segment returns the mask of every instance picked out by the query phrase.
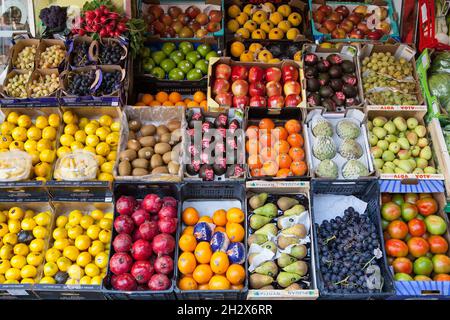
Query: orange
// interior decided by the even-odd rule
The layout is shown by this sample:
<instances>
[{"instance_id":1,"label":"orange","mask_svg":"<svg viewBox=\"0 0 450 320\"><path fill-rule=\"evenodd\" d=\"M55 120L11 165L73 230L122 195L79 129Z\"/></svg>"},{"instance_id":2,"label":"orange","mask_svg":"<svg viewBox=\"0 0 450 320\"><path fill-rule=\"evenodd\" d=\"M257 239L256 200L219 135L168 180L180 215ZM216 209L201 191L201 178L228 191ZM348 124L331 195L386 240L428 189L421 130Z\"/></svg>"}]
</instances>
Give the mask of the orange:
<instances>
[{"instance_id":1,"label":"orange","mask_svg":"<svg viewBox=\"0 0 450 320\"><path fill-rule=\"evenodd\" d=\"M165 92L161 91L156 94L155 98L158 102L162 103L168 100L169 98L168 94Z\"/></svg>"},{"instance_id":2,"label":"orange","mask_svg":"<svg viewBox=\"0 0 450 320\"><path fill-rule=\"evenodd\" d=\"M270 131L275 128L275 124L274 123L271 119L267 118L263 118L259 123L259 129L264 129Z\"/></svg>"},{"instance_id":3,"label":"orange","mask_svg":"<svg viewBox=\"0 0 450 320\"><path fill-rule=\"evenodd\" d=\"M244 269L241 265L237 264L233 264L231 265L230 265L226 272L226 276L230 283L234 285L238 285L243 283L245 279L246 273Z\"/></svg>"},{"instance_id":4,"label":"orange","mask_svg":"<svg viewBox=\"0 0 450 320\"><path fill-rule=\"evenodd\" d=\"M152 95L150 94L143 94L142 98L141 99L141 103L142 101L145 105L149 106L150 104L154 99Z\"/></svg>"},{"instance_id":5,"label":"orange","mask_svg":"<svg viewBox=\"0 0 450 320\"><path fill-rule=\"evenodd\" d=\"M180 101L176 103L175 106L180 107L186 107L186 104L182 101Z\"/></svg>"},{"instance_id":6,"label":"orange","mask_svg":"<svg viewBox=\"0 0 450 320\"><path fill-rule=\"evenodd\" d=\"M202 284L198 285L198 290L209 290L209 285L207 282L206 284Z\"/></svg>"},{"instance_id":7,"label":"orange","mask_svg":"<svg viewBox=\"0 0 450 320\"><path fill-rule=\"evenodd\" d=\"M307 170L307 166L305 162L303 161L295 161L291 164L290 168L292 172L295 176L302 176L306 174Z\"/></svg>"},{"instance_id":8,"label":"orange","mask_svg":"<svg viewBox=\"0 0 450 320\"><path fill-rule=\"evenodd\" d=\"M224 227L217 227L214 229L214 233L217 232L224 232L225 234L226 230Z\"/></svg>"},{"instance_id":9,"label":"orange","mask_svg":"<svg viewBox=\"0 0 450 320\"><path fill-rule=\"evenodd\" d=\"M274 142L272 138L271 134L262 134L259 139L259 141L261 148L268 146L273 146L273 142Z\"/></svg>"},{"instance_id":10,"label":"orange","mask_svg":"<svg viewBox=\"0 0 450 320\"><path fill-rule=\"evenodd\" d=\"M165 100L162 104L162 106L169 106L170 107L175 105L170 101L168 99L166 102Z\"/></svg>"},{"instance_id":11,"label":"orange","mask_svg":"<svg viewBox=\"0 0 450 320\"><path fill-rule=\"evenodd\" d=\"M227 211L226 215L228 222L236 223L240 223L244 221L245 217L245 216L242 210L238 208L234 207L235 208L231 208Z\"/></svg>"},{"instance_id":12,"label":"orange","mask_svg":"<svg viewBox=\"0 0 450 320\"><path fill-rule=\"evenodd\" d=\"M246 142L246 152L251 155L256 154L259 152L259 145L258 140L254 139L251 139Z\"/></svg>"},{"instance_id":13,"label":"orange","mask_svg":"<svg viewBox=\"0 0 450 320\"><path fill-rule=\"evenodd\" d=\"M198 221L198 222L202 222L213 223L213 222L212 218L207 216L205 216L201 217Z\"/></svg>"},{"instance_id":14,"label":"orange","mask_svg":"<svg viewBox=\"0 0 450 320\"><path fill-rule=\"evenodd\" d=\"M302 147L304 143L303 137L300 134L296 133L291 133L287 139L287 141L291 146L292 147Z\"/></svg>"},{"instance_id":15,"label":"orange","mask_svg":"<svg viewBox=\"0 0 450 320\"><path fill-rule=\"evenodd\" d=\"M200 91L196 91L193 96L193 100L198 103L200 103L205 100L206 100L206 96L204 92Z\"/></svg>"},{"instance_id":16,"label":"orange","mask_svg":"<svg viewBox=\"0 0 450 320\"><path fill-rule=\"evenodd\" d=\"M225 210L221 209L220 210L216 210L213 215L213 221L216 226L225 226L227 222L227 214Z\"/></svg>"},{"instance_id":17,"label":"orange","mask_svg":"<svg viewBox=\"0 0 450 320\"><path fill-rule=\"evenodd\" d=\"M199 264L195 269L192 276L195 281L199 284L207 284L213 275L213 273L209 264Z\"/></svg>"},{"instance_id":18,"label":"orange","mask_svg":"<svg viewBox=\"0 0 450 320\"><path fill-rule=\"evenodd\" d=\"M278 153L288 153L290 149L290 147L289 143L285 140L280 140L275 143L273 149Z\"/></svg>"},{"instance_id":19,"label":"orange","mask_svg":"<svg viewBox=\"0 0 450 320\"><path fill-rule=\"evenodd\" d=\"M291 169L281 169L277 172L276 177L281 178L285 178L291 176L293 176L293 173L289 170Z\"/></svg>"},{"instance_id":20,"label":"orange","mask_svg":"<svg viewBox=\"0 0 450 320\"><path fill-rule=\"evenodd\" d=\"M230 289L233 290L242 290L244 288L243 284L239 284L237 285L231 285Z\"/></svg>"},{"instance_id":21,"label":"orange","mask_svg":"<svg viewBox=\"0 0 450 320\"><path fill-rule=\"evenodd\" d=\"M286 122L284 126L287 131L289 134L298 133L301 131L301 126L299 121L294 119L291 119Z\"/></svg>"},{"instance_id":22,"label":"orange","mask_svg":"<svg viewBox=\"0 0 450 320\"><path fill-rule=\"evenodd\" d=\"M192 226L196 224L199 220L199 215L196 209L191 207L189 207L185 209L182 214L182 219L185 224L189 226Z\"/></svg>"},{"instance_id":23,"label":"orange","mask_svg":"<svg viewBox=\"0 0 450 320\"><path fill-rule=\"evenodd\" d=\"M194 101L190 101L186 106L189 108L191 108L198 107L199 105L198 103ZM183 104L185 103L183 102L182 102Z\"/></svg>"},{"instance_id":24,"label":"orange","mask_svg":"<svg viewBox=\"0 0 450 320\"><path fill-rule=\"evenodd\" d=\"M262 169L258 168L254 168L256 169L251 169L251 173L250 171L252 177L257 177L262 176Z\"/></svg>"},{"instance_id":25,"label":"orange","mask_svg":"<svg viewBox=\"0 0 450 320\"><path fill-rule=\"evenodd\" d=\"M151 102L150 105L151 106L160 106L163 104L159 102L160 101L155 100Z\"/></svg>"},{"instance_id":26,"label":"orange","mask_svg":"<svg viewBox=\"0 0 450 320\"><path fill-rule=\"evenodd\" d=\"M182 231L182 235L193 235L194 231L194 227L192 226L188 226Z\"/></svg>"},{"instance_id":27,"label":"orange","mask_svg":"<svg viewBox=\"0 0 450 320\"><path fill-rule=\"evenodd\" d=\"M229 262L227 254L223 252L219 251L216 251L211 257L210 265L213 272L217 274L225 274L229 266Z\"/></svg>"},{"instance_id":28,"label":"orange","mask_svg":"<svg viewBox=\"0 0 450 320\"><path fill-rule=\"evenodd\" d=\"M289 155L285 153L282 153L277 156L276 161L280 169L289 169L292 162L292 160Z\"/></svg>"},{"instance_id":29,"label":"orange","mask_svg":"<svg viewBox=\"0 0 450 320\"><path fill-rule=\"evenodd\" d=\"M194 279L190 277L186 276L185 276L179 281L178 286L180 289L181 290L197 290L198 286Z\"/></svg>"},{"instance_id":30,"label":"orange","mask_svg":"<svg viewBox=\"0 0 450 320\"><path fill-rule=\"evenodd\" d=\"M269 161L264 162L262 169L262 173L263 175L272 176L276 175L279 169L278 165L277 165L276 161L272 160L267 160Z\"/></svg>"},{"instance_id":31,"label":"orange","mask_svg":"<svg viewBox=\"0 0 450 320\"><path fill-rule=\"evenodd\" d=\"M253 155L249 155L248 160L248 165L250 169L261 168L262 166L261 158L260 156L256 154L251 154Z\"/></svg>"},{"instance_id":32,"label":"orange","mask_svg":"<svg viewBox=\"0 0 450 320\"><path fill-rule=\"evenodd\" d=\"M275 160L277 155L275 150L273 148L267 147L262 149L261 148L260 154L263 161L265 162L269 160Z\"/></svg>"},{"instance_id":33,"label":"orange","mask_svg":"<svg viewBox=\"0 0 450 320\"><path fill-rule=\"evenodd\" d=\"M256 126L252 125L248 127L246 131L246 136L250 139L257 139L258 137L259 132L259 128Z\"/></svg>"},{"instance_id":34,"label":"orange","mask_svg":"<svg viewBox=\"0 0 450 320\"><path fill-rule=\"evenodd\" d=\"M271 133L273 137L276 141L282 140L286 140L288 136L288 133L286 129L282 127L275 127L277 128L273 129Z\"/></svg>"},{"instance_id":35,"label":"orange","mask_svg":"<svg viewBox=\"0 0 450 320\"><path fill-rule=\"evenodd\" d=\"M305 156L304 150L302 148L298 147L294 147L289 150L289 155L292 159L294 161L300 161L304 160Z\"/></svg>"},{"instance_id":36,"label":"orange","mask_svg":"<svg viewBox=\"0 0 450 320\"><path fill-rule=\"evenodd\" d=\"M205 100L200 103L200 107L202 107L206 112L207 110L207 101Z\"/></svg>"},{"instance_id":37,"label":"orange","mask_svg":"<svg viewBox=\"0 0 450 320\"><path fill-rule=\"evenodd\" d=\"M230 284L230 283L226 277L220 275L216 275L212 277L209 282L209 289L212 290L229 290L231 285Z\"/></svg>"},{"instance_id":38,"label":"orange","mask_svg":"<svg viewBox=\"0 0 450 320\"><path fill-rule=\"evenodd\" d=\"M141 102L137 102L136 104L135 102L135 106L147 106L145 103Z\"/></svg>"},{"instance_id":39,"label":"orange","mask_svg":"<svg viewBox=\"0 0 450 320\"><path fill-rule=\"evenodd\" d=\"M242 225L238 223L228 223L226 227L226 233L231 242L240 242L244 239L245 233L245 231Z\"/></svg>"},{"instance_id":40,"label":"orange","mask_svg":"<svg viewBox=\"0 0 450 320\"><path fill-rule=\"evenodd\" d=\"M174 104L180 101L182 101L182 97L180 93L176 92L171 92L168 98L169 98L170 101Z\"/></svg>"},{"instance_id":41,"label":"orange","mask_svg":"<svg viewBox=\"0 0 450 320\"><path fill-rule=\"evenodd\" d=\"M193 253L189 252L183 252L180 256L178 260L178 268L181 273L186 275L191 273L194 271L197 264L196 259Z\"/></svg>"},{"instance_id":42,"label":"orange","mask_svg":"<svg viewBox=\"0 0 450 320\"><path fill-rule=\"evenodd\" d=\"M209 263L211 259L212 251L209 242L201 242L197 244L197 245L194 252L195 258L197 259L198 263L205 264L205 263Z\"/></svg>"},{"instance_id":43,"label":"orange","mask_svg":"<svg viewBox=\"0 0 450 320\"><path fill-rule=\"evenodd\" d=\"M181 236L179 240L179 246L182 251L193 252L195 249L197 245L197 243L196 239L193 235L185 234Z\"/></svg>"}]
</instances>

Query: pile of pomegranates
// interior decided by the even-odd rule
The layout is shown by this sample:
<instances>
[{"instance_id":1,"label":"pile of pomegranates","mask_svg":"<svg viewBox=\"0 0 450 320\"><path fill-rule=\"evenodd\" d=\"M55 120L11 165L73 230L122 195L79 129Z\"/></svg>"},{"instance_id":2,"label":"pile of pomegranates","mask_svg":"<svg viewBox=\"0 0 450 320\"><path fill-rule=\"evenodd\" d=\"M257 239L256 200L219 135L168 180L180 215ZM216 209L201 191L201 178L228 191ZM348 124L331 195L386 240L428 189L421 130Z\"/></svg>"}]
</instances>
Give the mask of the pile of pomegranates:
<instances>
[{"instance_id":1,"label":"pile of pomegranates","mask_svg":"<svg viewBox=\"0 0 450 320\"><path fill-rule=\"evenodd\" d=\"M111 282L113 289L126 291L145 290L157 291L170 289L172 283L173 265L173 256L176 244L174 236L178 227L177 208L178 204L176 199L170 196L161 198L155 194L147 194L141 202L132 196L121 196L116 203L116 210L119 215L114 219L114 228L117 233L112 242L114 253L109 262L109 268L112 273Z\"/></svg>"}]
</instances>

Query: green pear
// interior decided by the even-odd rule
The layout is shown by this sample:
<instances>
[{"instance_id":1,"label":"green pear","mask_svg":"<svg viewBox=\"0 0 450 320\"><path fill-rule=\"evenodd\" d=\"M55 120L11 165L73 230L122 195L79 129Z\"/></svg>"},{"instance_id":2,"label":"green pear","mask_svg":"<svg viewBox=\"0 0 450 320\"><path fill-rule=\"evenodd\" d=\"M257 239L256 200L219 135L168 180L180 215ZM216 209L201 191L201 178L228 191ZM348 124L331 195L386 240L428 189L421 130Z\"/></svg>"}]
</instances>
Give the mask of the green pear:
<instances>
[{"instance_id":1,"label":"green pear","mask_svg":"<svg viewBox=\"0 0 450 320\"><path fill-rule=\"evenodd\" d=\"M277 217L278 211L277 206L272 203L268 203L263 206L258 208L253 211L255 214L271 218Z\"/></svg>"},{"instance_id":2,"label":"green pear","mask_svg":"<svg viewBox=\"0 0 450 320\"><path fill-rule=\"evenodd\" d=\"M419 157L426 160L430 160L432 157L432 152L430 147L429 146L425 146L420 152Z\"/></svg>"},{"instance_id":3,"label":"green pear","mask_svg":"<svg viewBox=\"0 0 450 320\"><path fill-rule=\"evenodd\" d=\"M399 162L398 167L403 170L407 173L411 173L413 170L412 166L411 165L408 160L399 160Z\"/></svg>"},{"instance_id":4,"label":"green pear","mask_svg":"<svg viewBox=\"0 0 450 320\"><path fill-rule=\"evenodd\" d=\"M296 224L292 226L281 231L282 234L287 235L292 235L296 236L300 238L304 238L306 236L307 232L305 226L302 224Z\"/></svg>"},{"instance_id":5,"label":"green pear","mask_svg":"<svg viewBox=\"0 0 450 320\"><path fill-rule=\"evenodd\" d=\"M400 146L402 148L400 149L409 150L410 146L410 144L407 138L399 138L397 141L397 142Z\"/></svg>"},{"instance_id":6,"label":"green pear","mask_svg":"<svg viewBox=\"0 0 450 320\"><path fill-rule=\"evenodd\" d=\"M294 283L290 285L283 290L289 291L298 290L302 290L302 288L298 283Z\"/></svg>"},{"instance_id":7,"label":"green pear","mask_svg":"<svg viewBox=\"0 0 450 320\"><path fill-rule=\"evenodd\" d=\"M267 193L261 193L251 197L249 200L249 204L252 209L256 209L264 205L267 199L268 195Z\"/></svg>"},{"instance_id":8,"label":"green pear","mask_svg":"<svg viewBox=\"0 0 450 320\"><path fill-rule=\"evenodd\" d=\"M301 276L295 273L284 272L280 272L277 277L277 282L281 287L286 288L290 286L292 284L296 282L301 279Z\"/></svg>"},{"instance_id":9,"label":"green pear","mask_svg":"<svg viewBox=\"0 0 450 320\"><path fill-rule=\"evenodd\" d=\"M304 206L299 204L297 205L295 205L291 208L285 211L284 212L284 216L298 215L306 210Z\"/></svg>"},{"instance_id":10,"label":"green pear","mask_svg":"<svg viewBox=\"0 0 450 320\"><path fill-rule=\"evenodd\" d=\"M290 255L298 259L303 259L307 254L307 248L306 246L301 244L302 245L296 245L291 248L291 250Z\"/></svg>"},{"instance_id":11,"label":"green pear","mask_svg":"<svg viewBox=\"0 0 450 320\"><path fill-rule=\"evenodd\" d=\"M420 168L416 168L415 170L414 168L413 174L424 174L424 170Z\"/></svg>"},{"instance_id":12,"label":"green pear","mask_svg":"<svg viewBox=\"0 0 450 320\"><path fill-rule=\"evenodd\" d=\"M258 244L258 245L263 243L267 241L268 239L269 238L265 235L261 234L253 234L249 236L247 241L249 246L253 244L253 243Z\"/></svg>"},{"instance_id":13,"label":"green pear","mask_svg":"<svg viewBox=\"0 0 450 320\"><path fill-rule=\"evenodd\" d=\"M429 166L428 166L422 170L424 170L424 173L429 174L436 174L437 172L436 168Z\"/></svg>"},{"instance_id":14,"label":"green pear","mask_svg":"<svg viewBox=\"0 0 450 320\"><path fill-rule=\"evenodd\" d=\"M386 140L391 143L394 142L396 142L398 138L398 137L392 134L388 134L385 138L385 140Z\"/></svg>"},{"instance_id":15,"label":"green pear","mask_svg":"<svg viewBox=\"0 0 450 320\"><path fill-rule=\"evenodd\" d=\"M375 136L377 136L378 139L385 139L383 138L387 135L387 131L384 128L380 127L374 127L372 131Z\"/></svg>"},{"instance_id":16,"label":"green pear","mask_svg":"<svg viewBox=\"0 0 450 320\"><path fill-rule=\"evenodd\" d=\"M250 283L250 287L253 289L259 289L263 287L271 284L274 280L272 277L266 275L255 273L254 273L250 275L250 280L249 278Z\"/></svg>"},{"instance_id":17,"label":"green pear","mask_svg":"<svg viewBox=\"0 0 450 320\"><path fill-rule=\"evenodd\" d=\"M288 247L289 245L296 244L299 242L300 238L296 236L288 236L280 235L278 238L278 246L280 249L284 249Z\"/></svg>"},{"instance_id":18,"label":"green pear","mask_svg":"<svg viewBox=\"0 0 450 320\"><path fill-rule=\"evenodd\" d=\"M379 116L375 117L372 121L373 125L376 127L380 127L384 126L384 124L388 121L385 117Z\"/></svg>"},{"instance_id":19,"label":"green pear","mask_svg":"<svg viewBox=\"0 0 450 320\"><path fill-rule=\"evenodd\" d=\"M394 134L396 130L396 126L394 124L390 119L388 122L387 121L383 127L389 134Z\"/></svg>"},{"instance_id":20,"label":"green pear","mask_svg":"<svg viewBox=\"0 0 450 320\"><path fill-rule=\"evenodd\" d=\"M381 159L374 159L374 164L376 169L379 170L383 167L384 163L385 162Z\"/></svg>"},{"instance_id":21,"label":"green pear","mask_svg":"<svg viewBox=\"0 0 450 320\"><path fill-rule=\"evenodd\" d=\"M259 253L251 253L253 254L249 254L248 259L249 264L252 264L254 259Z\"/></svg>"},{"instance_id":22,"label":"green pear","mask_svg":"<svg viewBox=\"0 0 450 320\"><path fill-rule=\"evenodd\" d=\"M296 220L298 216L296 215L284 216L284 215L280 217L279 216L277 223L278 228L281 229L288 227L286 226L290 226L294 225Z\"/></svg>"},{"instance_id":23,"label":"green pear","mask_svg":"<svg viewBox=\"0 0 450 320\"><path fill-rule=\"evenodd\" d=\"M261 243L261 247L265 248L273 252L274 253L278 252L277 251L277 246L274 242L270 241L268 241L266 242L262 244Z\"/></svg>"},{"instance_id":24,"label":"green pear","mask_svg":"<svg viewBox=\"0 0 450 320\"><path fill-rule=\"evenodd\" d=\"M274 287L271 285L266 285L268 286L264 286L259 289L260 290L274 290Z\"/></svg>"},{"instance_id":25,"label":"green pear","mask_svg":"<svg viewBox=\"0 0 450 320\"><path fill-rule=\"evenodd\" d=\"M402 117L399 116L394 119L393 122L397 129L402 132L407 130L408 127L407 126L406 120Z\"/></svg>"},{"instance_id":26,"label":"green pear","mask_svg":"<svg viewBox=\"0 0 450 320\"><path fill-rule=\"evenodd\" d=\"M292 273L295 273L301 276L305 276L303 275L307 274L308 268L307 264L303 261L297 261L283 268L283 272L284 271Z\"/></svg>"},{"instance_id":27,"label":"green pear","mask_svg":"<svg viewBox=\"0 0 450 320\"><path fill-rule=\"evenodd\" d=\"M418 143L418 137L416 133L414 132L408 132L406 135L406 137L410 145L414 146L415 145Z\"/></svg>"},{"instance_id":28,"label":"green pear","mask_svg":"<svg viewBox=\"0 0 450 320\"><path fill-rule=\"evenodd\" d=\"M259 215L255 214L253 214L250 218L250 226L252 229L257 230L261 228L272 220L272 218Z\"/></svg>"},{"instance_id":29,"label":"green pear","mask_svg":"<svg viewBox=\"0 0 450 320\"><path fill-rule=\"evenodd\" d=\"M262 264L255 269L255 272L261 274L269 276L274 277L278 274L278 268L277 264L273 261L267 261Z\"/></svg>"},{"instance_id":30,"label":"green pear","mask_svg":"<svg viewBox=\"0 0 450 320\"><path fill-rule=\"evenodd\" d=\"M296 199L288 197L282 197L278 199L277 204L279 208L283 211L289 210L290 209L295 205L299 204L299 201Z\"/></svg>"},{"instance_id":31,"label":"green pear","mask_svg":"<svg viewBox=\"0 0 450 320\"><path fill-rule=\"evenodd\" d=\"M282 268L287 266L297 261L297 259L285 253L281 253L277 260L277 262L278 266Z\"/></svg>"},{"instance_id":32,"label":"green pear","mask_svg":"<svg viewBox=\"0 0 450 320\"><path fill-rule=\"evenodd\" d=\"M269 237L269 235L275 236L278 232L278 228L276 227L275 223L270 223L268 224L267 224L261 228L255 231L255 234L260 234Z\"/></svg>"}]
</instances>

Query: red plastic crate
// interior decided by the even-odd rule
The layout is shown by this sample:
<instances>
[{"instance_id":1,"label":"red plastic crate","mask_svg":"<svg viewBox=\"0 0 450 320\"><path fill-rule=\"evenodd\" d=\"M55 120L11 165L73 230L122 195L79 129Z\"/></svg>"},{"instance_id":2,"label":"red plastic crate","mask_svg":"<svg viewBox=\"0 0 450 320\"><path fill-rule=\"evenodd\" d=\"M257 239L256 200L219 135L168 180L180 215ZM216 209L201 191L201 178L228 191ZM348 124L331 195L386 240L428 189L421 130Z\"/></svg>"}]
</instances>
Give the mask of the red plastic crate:
<instances>
[{"instance_id":1,"label":"red plastic crate","mask_svg":"<svg viewBox=\"0 0 450 320\"><path fill-rule=\"evenodd\" d=\"M419 46L420 52L426 48L433 48L439 50L450 50L450 46L445 44L440 43L435 37L436 32L435 29L435 4L434 0L419 0L419 24L420 28L419 33Z\"/></svg>"}]
</instances>

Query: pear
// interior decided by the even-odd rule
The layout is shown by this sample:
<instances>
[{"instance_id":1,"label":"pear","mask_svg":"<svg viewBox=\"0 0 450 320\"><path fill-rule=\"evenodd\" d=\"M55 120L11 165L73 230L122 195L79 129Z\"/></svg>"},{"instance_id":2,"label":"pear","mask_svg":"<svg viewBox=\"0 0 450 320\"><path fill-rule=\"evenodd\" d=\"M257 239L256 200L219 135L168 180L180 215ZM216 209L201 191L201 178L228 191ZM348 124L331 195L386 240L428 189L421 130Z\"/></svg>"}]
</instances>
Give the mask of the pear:
<instances>
[{"instance_id":1,"label":"pear","mask_svg":"<svg viewBox=\"0 0 450 320\"><path fill-rule=\"evenodd\" d=\"M255 269L255 272L261 274L269 276L274 277L278 274L278 268L277 264L273 261L267 261L262 264Z\"/></svg>"},{"instance_id":2,"label":"pear","mask_svg":"<svg viewBox=\"0 0 450 320\"><path fill-rule=\"evenodd\" d=\"M285 211L284 212L284 216L286 216L297 215L305 211L305 207L303 205L297 204L299 205L295 205L291 208Z\"/></svg>"},{"instance_id":3,"label":"pear","mask_svg":"<svg viewBox=\"0 0 450 320\"><path fill-rule=\"evenodd\" d=\"M398 130L402 132L406 131L408 127L407 126L406 120L402 117L399 116L394 119L393 122Z\"/></svg>"},{"instance_id":4,"label":"pear","mask_svg":"<svg viewBox=\"0 0 450 320\"><path fill-rule=\"evenodd\" d=\"M302 289L300 285L298 283L294 283L290 285L283 290L289 291L296 290L300 290Z\"/></svg>"},{"instance_id":5,"label":"pear","mask_svg":"<svg viewBox=\"0 0 450 320\"><path fill-rule=\"evenodd\" d=\"M306 246L301 244L302 245L296 245L291 248L291 250L290 255L298 259L303 259L307 254L307 248Z\"/></svg>"},{"instance_id":6,"label":"pear","mask_svg":"<svg viewBox=\"0 0 450 320\"><path fill-rule=\"evenodd\" d=\"M432 152L430 147L429 146L425 146L420 152L419 157L426 160L430 160L432 157Z\"/></svg>"},{"instance_id":7,"label":"pear","mask_svg":"<svg viewBox=\"0 0 450 320\"><path fill-rule=\"evenodd\" d=\"M414 146L415 145L418 143L418 138L417 133L409 131L411 132L407 132L406 137L410 145Z\"/></svg>"},{"instance_id":8,"label":"pear","mask_svg":"<svg viewBox=\"0 0 450 320\"><path fill-rule=\"evenodd\" d=\"M254 243L259 245L267 241L268 239L268 237L264 235L260 234L253 234L249 236L247 242L248 240L248 245L250 246Z\"/></svg>"},{"instance_id":9,"label":"pear","mask_svg":"<svg viewBox=\"0 0 450 320\"><path fill-rule=\"evenodd\" d=\"M278 232L278 228L276 227L275 223L271 223L267 224L261 228L255 231L255 234L265 235L265 236L269 237L269 235L275 236Z\"/></svg>"},{"instance_id":10,"label":"pear","mask_svg":"<svg viewBox=\"0 0 450 320\"><path fill-rule=\"evenodd\" d=\"M258 208L253 211L255 214L271 218L277 217L278 211L277 206L272 203L268 203L263 206Z\"/></svg>"},{"instance_id":11,"label":"pear","mask_svg":"<svg viewBox=\"0 0 450 320\"><path fill-rule=\"evenodd\" d=\"M295 218L296 220L297 216L286 216L282 215L284 216L279 217L277 223L277 225L279 229L283 229L283 225L284 225L286 229L286 225L291 226L295 224Z\"/></svg>"},{"instance_id":12,"label":"pear","mask_svg":"<svg viewBox=\"0 0 450 320\"><path fill-rule=\"evenodd\" d=\"M274 287L271 285L267 285L267 286L262 287L258 290L274 290Z\"/></svg>"},{"instance_id":13,"label":"pear","mask_svg":"<svg viewBox=\"0 0 450 320\"><path fill-rule=\"evenodd\" d=\"M292 235L296 236L300 238L304 238L306 235L307 234L305 226L302 224L296 224L294 225L281 231L282 234L287 235Z\"/></svg>"},{"instance_id":14,"label":"pear","mask_svg":"<svg viewBox=\"0 0 450 320\"><path fill-rule=\"evenodd\" d=\"M400 146L402 148L400 149L409 150L410 146L410 144L407 138L399 138L397 141L397 142Z\"/></svg>"},{"instance_id":15,"label":"pear","mask_svg":"<svg viewBox=\"0 0 450 320\"><path fill-rule=\"evenodd\" d=\"M376 127L380 127L384 126L384 124L388 121L385 117L379 116L377 117L375 117L372 121L373 125Z\"/></svg>"},{"instance_id":16,"label":"pear","mask_svg":"<svg viewBox=\"0 0 450 320\"><path fill-rule=\"evenodd\" d=\"M262 244L261 243L261 247L265 248L271 251L275 254L277 251L277 245L275 243L271 241L268 241L266 242Z\"/></svg>"},{"instance_id":17,"label":"pear","mask_svg":"<svg viewBox=\"0 0 450 320\"><path fill-rule=\"evenodd\" d=\"M411 173L413 170L413 169L411 165L408 160L399 160L398 163L398 167L403 170L407 173Z\"/></svg>"},{"instance_id":18,"label":"pear","mask_svg":"<svg viewBox=\"0 0 450 320\"><path fill-rule=\"evenodd\" d=\"M250 287L253 289L259 289L272 283L275 280L271 277L266 275L255 273L254 273L250 275Z\"/></svg>"},{"instance_id":19,"label":"pear","mask_svg":"<svg viewBox=\"0 0 450 320\"><path fill-rule=\"evenodd\" d=\"M277 281L280 286L284 288L286 288L290 286L292 284L296 282L301 279L301 276L295 273L284 272L280 272L277 277Z\"/></svg>"},{"instance_id":20,"label":"pear","mask_svg":"<svg viewBox=\"0 0 450 320\"><path fill-rule=\"evenodd\" d=\"M262 206L263 206L267 199L268 195L267 193L261 193L251 197L249 200L249 204L252 209L256 209Z\"/></svg>"},{"instance_id":21,"label":"pear","mask_svg":"<svg viewBox=\"0 0 450 320\"><path fill-rule=\"evenodd\" d=\"M396 130L396 126L394 124L390 119L388 122L387 121L383 127L389 134L394 134Z\"/></svg>"},{"instance_id":22,"label":"pear","mask_svg":"<svg viewBox=\"0 0 450 320\"><path fill-rule=\"evenodd\" d=\"M283 272L284 271L297 274L301 276L303 276L307 274L308 268L307 264L303 261L297 261L283 268Z\"/></svg>"},{"instance_id":23,"label":"pear","mask_svg":"<svg viewBox=\"0 0 450 320\"><path fill-rule=\"evenodd\" d=\"M280 249L284 249L288 247L289 245L296 244L299 242L300 238L296 236L288 236L280 235L278 238L278 246Z\"/></svg>"},{"instance_id":24,"label":"pear","mask_svg":"<svg viewBox=\"0 0 450 320\"><path fill-rule=\"evenodd\" d=\"M250 227L255 230L257 230L261 228L272 220L272 218L259 215L255 214L253 214L250 219Z\"/></svg>"},{"instance_id":25,"label":"pear","mask_svg":"<svg viewBox=\"0 0 450 320\"><path fill-rule=\"evenodd\" d=\"M277 204L280 209L284 211L285 211L291 208L295 205L299 204L299 201L293 198L286 197L282 197L278 199Z\"/></svg>"},{"instance_id":26,"label":"pear","mask_svg":"<svg viewBox=\"0 0 450 320\"><path fill-rule=\"evenodd\" d=\"M253 254L249 254L248 259L249 264L252 264L254 259L258 254L259 253L251 253Z\"/></svg>"},{"instance_id":27,"label":"pear","mask_svg":"<svg viewBox=\"0 0 450 320\"><path fill-rule=\"evenodd\" d=\"M287 266L295 262L297 259L285 253L281 253L277 260L277 262L278 266L282 268Z\"/></svg>"}]
</instances>

